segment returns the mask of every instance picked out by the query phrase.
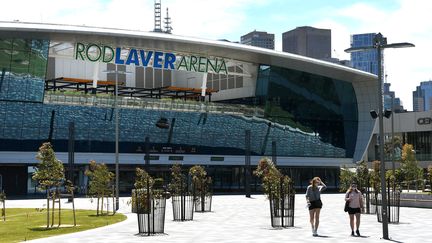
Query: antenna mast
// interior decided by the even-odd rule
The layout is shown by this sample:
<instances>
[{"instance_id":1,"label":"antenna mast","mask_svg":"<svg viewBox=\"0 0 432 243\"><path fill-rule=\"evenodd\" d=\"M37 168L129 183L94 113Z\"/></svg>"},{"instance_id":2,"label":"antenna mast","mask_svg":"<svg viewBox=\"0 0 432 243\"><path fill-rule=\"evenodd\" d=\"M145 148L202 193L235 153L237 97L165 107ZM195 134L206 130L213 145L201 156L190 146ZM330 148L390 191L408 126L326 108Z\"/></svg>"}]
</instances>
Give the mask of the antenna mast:
<instances>
[{"instance_id":1,"label":"antenna mast","mask_svg":"<svg viewBox=\"0 0 432 243\"><path fill-rule=\"evenodd\" d=\"M154 32L162 32L161 25L161 0L155 0L154 7Z\"/></svg>"},{"instance_id":2,"label":"antenna mast","mask_svg":"<svg viewBox=\"0 0 432 243\"><path fill-rule=\"evenodd\" d=\"M172 21L171 23L171 18L169 17L168 8L166 8L166 17L164 19L166 20L164 21L165 27L165 33L171 34L171 31L174 29L171 27Z\"/></svg>"}]
</instances>

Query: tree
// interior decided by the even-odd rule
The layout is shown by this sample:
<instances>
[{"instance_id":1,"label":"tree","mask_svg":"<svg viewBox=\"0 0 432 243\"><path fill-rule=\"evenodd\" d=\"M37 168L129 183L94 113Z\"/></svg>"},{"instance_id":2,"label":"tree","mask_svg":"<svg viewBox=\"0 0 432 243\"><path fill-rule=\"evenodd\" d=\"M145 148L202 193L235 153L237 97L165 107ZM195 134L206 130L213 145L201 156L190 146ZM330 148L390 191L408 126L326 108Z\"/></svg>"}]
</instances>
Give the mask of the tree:
<instances>
[{"instance_id":1,"label":"tree","mask_svg":"<svg viewBox=\"0 0 432 243\"><path fill-rule=\"evenodd\" d=\"M256 176L262 179L262 183L264 192L270 199L270 195L275 198L280 199L282 196L282 194L293 193L292 180L291 178L287 176L282 174L276 167L273 162L268 158L262 158L259 162L257 168L253 173ZM280 190L280 186L282 186L282 190Z\"/></svg>"},{"instance_id":2,"label":"tree","mask_svg":"<svg viewBox=\"0 0 432 243\"><path fill-rule=\"evenodd\" d=\"M366 161L362 161L357 165L356 170L356 180L358 184L358 188L364 192L369 185L369 181L370 175L368 167Z\"/></svg>"},{"instance_id":3,"label":"tree","mask_svg":"<svg viewBox=\"0 0 432 243\"><path fill-rule=\"evenodd\" d=\"M180 165L176 163L171 168L171 180L168 186L168 189L172 195L177 196L181 195L181 194L186 192L187 188L186 178L182 171L181 165Z\"/></svg>"},{"instance_id":4,"label":"tree","mask_svg":"<svg viewBox=\"0 0 432 243\"><path fill-rule=\"evenodd\" d=\"M112 195L112 186L114 174L108 170L108 167L104 164L97 164L95 160L90 161L89 169L84 172L90 178L89 189L88 193L93 196L96 196L97 200L97 216L99 216L99 202L101 198L101 203L100 207L101 211L101 214L103 214L103 203L104 197ZM108 207L107 210L108 212Z\"/></svg>"},{"instance_id":5,"label":"tree","mask_svg":"<svg viewBox=\"0 0 432 243\"><path fill-rule=\"evenodd\" d=\"M400 137L398 136L394 136L390 141L386 141L384 145L384 152L388 159L392 159L391 155L394 154L394 159L396 160L400 160L401 156L401 149L402 141Z\"/></svg>"},{"instance_id":6,"label":"tree","mask_svg":"<svg viewBox=\"0 0 432 243\"><path fill-rule=\"evenodd\" d=\"M0 195L0 201L2 205L1 212L1 216L3 219L4 222L6 219L6 206L5 208L6 195L3 190L2 192L1 190Z\"/></svg>"},{"instance_id":7,"label":"tree","mask_svg":"<svg viewBox=\"0 0 432 243\"><path fill-rule=\"evenodd\" d=\"M62 162L56 158L52 145L48 142L42 144L35 159L40 160L36 170L33 175L32 178L37 181L39 190L43 191L45 190L47 194L47 228L49 228L49 200L51 196L52 202L52 218L51 227L53 227L54 221L54 205L56 197L58 193L58 187L61 186L65 179L64 168ZM50 191L55 187L55 191ZM60 218L60 211L59 216Z\"/></svg>"},{"instance_id":8,"label":"tree","mask_svg":"<svg viewBox=\"0 0 432 243\"><path fill-rule=\"evenodd\" d=\"M355 170L349 170L351 169L345 167L341 168L340 177L340 185L339 190L342 192L346 192L350 187L352 183L357 183L358 185L359 190L360 190L364 192L366 189L370 184L370 173L367 164L367 162L363 161L362 161L357 164Z\"/></svg>"},{"instance_id":9,"label":"tree","mask_svg":"<svg viewBox=\"0 0 432 243\"><path fill-rule=\"evenodd\" d=\"M164 185L164 180L161 178L152 178L145 170L140 168L136 168L136 174L134 186L135 190L132 191L132 195L130 203L132 204L132 212L143 213L149 213L151 208L151 200L155 199L168 198L171 196L167 193L165 193L163 183Z\"/></svg>"},{"instance_id":10,"label":"tree","mask_svg":"<svg viewBox=\"0 0 432 243\"><path fill-rule=\"evenodd\" d=\"M381 182L380 175L380 166L381 162L377 160L376 160L372 162L372 169L373 169L370 174L370 178L369 182L375 193L376 195L379 191L380 192L381 187L380 182Z\"/></svg>"},{"instance_id":11,"label":"tree","mask_svg":"<svg viewBox=\"0 0 432 243\"><path fill-rule=\"evenodd\" d=\"M193 185L194 195L196 202L200 204L200 210L197 209L198 208L197 204L196 207L195 205L197 211L205 211L206 197L207 197L211 196L210 189L212 181L211 179L212 178L207 176L207 173L203 167L199 165L194 165L196 166L191 167L189 171L189 175L191 176Z\"/></svg>"},{"instance_id":12,"label":"tree","mask_svg":"<svg viewBox=\"0 0 432 243\"><path fill-rule=\"evenodd\" d=\"M423 177L423 171L419 165L417 160L416 159L415 152L413 148L413 145L409 144L405 144L404 146L403 144L401 163L401 170L408 187L408 191L409 191L411 182L414 181L416 186L416 191L418 187L418 181L422 181Z\"/></svg>"},{"instance_id":13,"label":"tree","mask_svg":"<svg viewBox=\"0 0 432 243\"><path fill-rule=\"evenodd\" d=\"M427 171L428 178L429 182L430 190L431 190L430 192L432 193L432 165L429 165Z\"/></svg>"},{"instance_id":14,"label":"tree","mask_svg":"<svg viewBox=\"0 0 432 243\"><path fill-rule=\"evenodd\" d=\"M344 166L345 167L341 168L340 175L340 180L339 191L342 192L346 192L350 186L353 181L355 180L356 176L355 172L352 171Z\"/></svg>"}]
</instances>

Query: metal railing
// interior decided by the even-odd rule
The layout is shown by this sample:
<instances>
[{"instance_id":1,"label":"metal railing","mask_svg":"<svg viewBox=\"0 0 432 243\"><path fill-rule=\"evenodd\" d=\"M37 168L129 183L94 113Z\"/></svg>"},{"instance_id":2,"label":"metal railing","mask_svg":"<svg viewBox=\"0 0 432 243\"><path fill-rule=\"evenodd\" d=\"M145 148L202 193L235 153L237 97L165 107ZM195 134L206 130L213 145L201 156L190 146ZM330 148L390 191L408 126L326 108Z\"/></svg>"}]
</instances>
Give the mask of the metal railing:
<instances>
[{"instance_id":1,"label":"metal railing","mask_svg":"<svg viewBox=\"0 0 432 243\"><path fill-rule=\"evenodd\" d=\"M118 96L118 107L124 108L135 109L167 110L203 112L250 116L264 117L264 110L257 107L242 105L233 105L210 102L205 102L165 99L154 99L130 97L126 97ZM73 95L57 93L53 93L45 92L44 103L55 104L80 105L91 106L114 107L114 96L109 96L81 95Z\"/></svg>"}]
</instances>

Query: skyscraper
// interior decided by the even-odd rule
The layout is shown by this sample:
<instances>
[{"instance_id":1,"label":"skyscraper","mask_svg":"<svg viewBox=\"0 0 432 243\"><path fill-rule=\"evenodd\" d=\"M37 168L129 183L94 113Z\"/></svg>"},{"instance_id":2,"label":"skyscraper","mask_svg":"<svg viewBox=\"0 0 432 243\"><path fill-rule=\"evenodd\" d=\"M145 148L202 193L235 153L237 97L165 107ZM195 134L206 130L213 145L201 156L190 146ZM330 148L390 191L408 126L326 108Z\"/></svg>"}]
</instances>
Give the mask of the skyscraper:
<instances>
[{"instance_id":1,"label":"skyscraper","mask_svg":"<svg viewBox=\"0 0 432 243\"><path fill-rule=\"evenodd\" d=\"M304 26L302 27L298 27L293 30L288 31L282 34L282 48L284 52L288 52L314 58L321 59L327 59L331 58L331 29L320 29L308 26Z\"/></svg>"},{"instance_id":2,"label":"skyscraper","mask_svg":"<svg viewBox=\"0 0 432 243\"><path fill-rule=\"evenodd\" d=\"M384 98L384 109L389 109L397 113L405 112L405 110L400 99L401 98L395 97L395 92L390 90L391 83L384 83L384 90L383 94Z\"/></svg>"},{"instance_id":3,"label":"skyscraper","mask_svg":"<svg viewBox=\"0 0 432 243\"><path fill-rule=\"evenodd\" d=\"M418 87L417 85L416 90L417 91L413 91L413 111L424 111L424 100L423 96L424 96L422 91L419 85Z\"/></svg>"},{"instance_id":4,"label":"skyscraper","mask_svg":"<svg viewBox=\"0 0 432 243\"><path fill-rule=\"evenodd\" d=\"M425 81L420 83L420 84L421 85L416 87L416 91L413 91L413 111L425 111L432 110L432 82L431 80L429 81Z\"/></svg>"},{"instance_id":5,"label":"skyscraper","mask_svg":"<svg viewBox=\"0 0 432 243\"><path fill-rule=\"evenodd\" d=\"M378 75L378 65L377 52L374 48L370 50L360 51L351 53L351 63L352 67L361 70L372 73ZM373 40L376 34L377 33L368 33L364 34L355 34L351 36L351 48L360 47L367 47L373 45Z\"/></svg>"},{"instance_id":6,"label":"skyscraper","mask_svg":"<svg viewBox=\"0 0 432 243\"><path fill-rule=\"evenodd\" d=\"M241 44L243 44L255 46L274 50L274 34L270 34L266 32L253 30L255 31L253 31L245 35L241 36Z\"/></svg>"}]
</instances>

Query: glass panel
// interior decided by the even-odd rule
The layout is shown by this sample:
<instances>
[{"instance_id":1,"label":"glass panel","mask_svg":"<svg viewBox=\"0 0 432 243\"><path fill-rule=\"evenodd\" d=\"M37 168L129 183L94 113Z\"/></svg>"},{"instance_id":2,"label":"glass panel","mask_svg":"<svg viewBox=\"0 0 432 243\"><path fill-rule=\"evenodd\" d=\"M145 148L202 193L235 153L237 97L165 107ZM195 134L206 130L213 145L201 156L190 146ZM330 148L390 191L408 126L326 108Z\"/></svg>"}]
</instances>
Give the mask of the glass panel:
<instances>
[{"instance_id":1,"label":"glass panel","mask_svg":"<svg viewBox=\"0 0 432 243\"><path fill-rule=\"evenodd\" d=\"M32 41L27 39L14 39L13 42L13 50L26 51L30 51L32 47Z\"/></svg>"},{"instance_id":2,"label":"glass panel","mask_svg":"<svg viewBox=\"0 0 432 243\"><path fill-rule=\"evenodd\" d=\"M3 49L5 49L12 50L12 46L13 40L11 39L0 39L0 50Z\"/></svg>"},{"instance_id":3,"label":"glass panel","mask_svg":"<svg viewBox=\"0 0 432 243\"><path fill-rule=\"evenodd\" d=\"M257 83L257 95L260 99L261 105L265 110L265 115L269 120L288 127L285 129L301 131L296 134L292 134L294 139L288 141L294 149L295 156L345 157L351 157L354 152L357 130L357 103L353 88L350 83L298 71L274 67L261 67ZM289 139L290 134L283 136ZM265 151L269 151L268 144Z\"/></svg>"}]
</instances>

